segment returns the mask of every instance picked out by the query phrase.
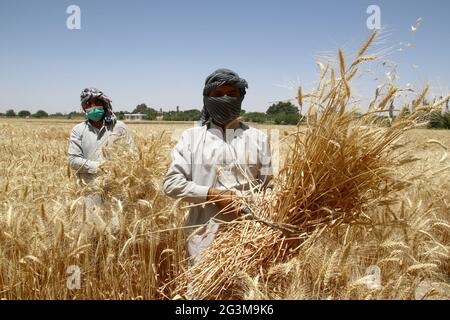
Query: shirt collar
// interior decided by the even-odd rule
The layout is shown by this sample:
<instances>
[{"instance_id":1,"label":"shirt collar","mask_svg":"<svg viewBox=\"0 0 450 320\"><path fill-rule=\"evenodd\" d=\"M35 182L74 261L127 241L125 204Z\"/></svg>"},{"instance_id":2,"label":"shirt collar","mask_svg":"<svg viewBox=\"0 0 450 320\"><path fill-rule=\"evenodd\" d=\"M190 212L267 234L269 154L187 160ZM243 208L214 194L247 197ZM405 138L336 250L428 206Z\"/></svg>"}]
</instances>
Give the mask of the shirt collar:
<instances>
[{"instance_id":1,"label":"shirt collar","mask_svg":"<svg viewBox=\"0 0 450 320\"><path fill-rule=\"evenodd\" d=\"M239 118L237 118L229 123L225 128L225 130L230 129L236 130L237 128L241 126L241 122ZM212 121L210 121L210 128L215 129L219 129L217 130L223 131L222 127L221 127L217 125Z\"/></svg>"},{"instance_id":2,"label":"shirt collar","mask_svg":"<svg viewBox=\"0 0 450 320\"><path fill-rule=\"evenodd\" d=\"M86 121L87 125L94 129L97 132L101 132L105 127L106 129L106 124L104 119L103 122L103 123L101 128L99 129L93 125L92 125L88 119L86 119Z\"/></svg>"}]
</instances>

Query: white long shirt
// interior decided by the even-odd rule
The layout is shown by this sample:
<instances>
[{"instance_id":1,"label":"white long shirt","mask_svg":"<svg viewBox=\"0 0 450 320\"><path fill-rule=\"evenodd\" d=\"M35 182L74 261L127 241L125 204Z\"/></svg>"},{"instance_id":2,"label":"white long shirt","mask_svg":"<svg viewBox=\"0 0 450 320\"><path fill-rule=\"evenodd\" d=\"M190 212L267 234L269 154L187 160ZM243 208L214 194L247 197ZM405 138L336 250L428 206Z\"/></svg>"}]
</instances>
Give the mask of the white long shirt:
<instances>
[{"instance_id":1,"label":"white long shirt","mask_svg":"<svg viewBox=\"0 0 450 320\"><path fill-rule=\"evenodd\" d=\"M206 201L209 188L215 188L234 191L238 193L249 189L251 185L258 185L267 186L273 176L272 169L270 144L267 137L264 133L237 120L225 133L222 128L212 123L204 126L191 128L184 131L173 151L173 161L163 182L164 192L171 197L180 198L188 202L199 204L191 208L186 222L186 226L196 226L205 224L213 217L225 221L230 221L226 214L218 214L219 210L214 204L200 204ZM188 233L192 232L196 228L191 228Z\"/></svg>"}]
</instances>

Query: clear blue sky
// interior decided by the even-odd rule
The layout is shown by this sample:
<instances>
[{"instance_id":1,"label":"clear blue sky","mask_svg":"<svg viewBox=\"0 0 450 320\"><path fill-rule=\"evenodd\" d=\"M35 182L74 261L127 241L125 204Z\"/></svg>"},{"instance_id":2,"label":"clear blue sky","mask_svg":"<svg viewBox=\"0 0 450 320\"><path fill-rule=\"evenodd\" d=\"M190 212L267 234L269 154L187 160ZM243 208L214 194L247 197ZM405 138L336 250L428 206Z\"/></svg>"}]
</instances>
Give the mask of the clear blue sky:
<instances>
[{"instance_id":1,"label":"clear blue sky","mask_svg":"<svg viewBox=\"0 0 450 320\"><path fill-rule=\"evenodd\" d=\"M36 1L0 0L0 113L12 107L17 111L24 109L35 111L41 108L53 113L79 110L79 94L84 87L96 86L112 97L115 110L131 110L138 104L143 102L154 108L173 109L178 105L185 109L202 106L202 90L205 77L216 68L227 67L235 70L249 82L249 90L243 107L247 110L264 111L272 101L288 99L295 96L294 86L300 83L308 85L318 78L314 56L323 51L333 51L342 46L346 52L354 51L370 33L366 26L366 7L372 3L381 7L381 24L389 35L382 47L397 46L401 43L414 43L416 47L391 54L389 59L399 63L400 84L411 83L420 87L429 81L436 93L448 90L450 85L450 1L362 1L262 1L212 1L167 1L45 0ZM66 25L66 7L76 3L81 9L81 30L67 30ZM409 29L419 17L423 17L422 27L413 34ZM366 84L361 90L368 90L370 85Z\"/></svg>"}]
</instances>

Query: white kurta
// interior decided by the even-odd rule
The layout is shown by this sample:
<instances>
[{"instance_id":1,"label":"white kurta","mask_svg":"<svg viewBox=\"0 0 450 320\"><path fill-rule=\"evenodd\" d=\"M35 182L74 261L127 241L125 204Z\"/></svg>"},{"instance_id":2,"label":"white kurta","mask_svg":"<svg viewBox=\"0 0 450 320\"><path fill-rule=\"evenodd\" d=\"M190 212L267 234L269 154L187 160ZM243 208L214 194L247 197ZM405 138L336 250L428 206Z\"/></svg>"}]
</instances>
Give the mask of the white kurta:
<instances>
[{"instance_id":1,"label":"white kurta","mask_svg":"<svg viewBox=\"0 0 450 320\"><path fill-rule=\"evenodd\" d=\"M104 149L112 145L116 141L120 139L125 139L125 143L129 145L131 150L135 149L133 140L126 126L122 121L118 121L114 124L105 124L99 129L86 120L73 128L71 133L68 150L68 160L71 168L77 171L78 177L86 183L92 181L97 175L97 170L100 163L105 160L104 153Z\"/></svg>"},{"instance_id":2,"label":"white kurta","mask_svg":"<svg viewBox=\"0 0 450 320\"><path fill-rule=\"evenodd\" d=\"M86 121L77 125L72 129L68 149L68 160L72 169L76 170L78 178L85 184L93 181L98 175L98 168L101 162L105 160L105 151L117 141L122 140L130 147L130 152L135 151L135 146L131 135L126 126L123 122L119 121L113 124L105 124L99 129L86 120ZM86 209L88 223L94 223L98 226L105 224L102 218L103 200L100 194L86 194L84 198ZM118 217L113 215L111 219L108 223L112 230L118 229Z\"/></svg>"},{"instance_id":3,"label":"white kurta","mask_svg":"<svg viewBox=\"0 0 450 320\"><path fill-rule=\"evenodd\" d=\"M186 225L194 227L187 230L188 234L195 230L195 226L206 224L212 217L228 222L230 218L223 214L219 213L219 209L213 204L203 204L206 200L209 188L215 188L234 191L238 193L247 190L253 185L267 186L273 175L270 145L267 137L264 133L241 122L237 121L232 127L225 132L218 126L212 123L204 126L191 128L183 132L180 140L173 150L173 161L164 180L163 186L165 193L174 198L181 198L191 203L200 204L191 208ZM215 227L210 227L209 230L215 230ZM199 241L195 237L192 241Z\"/></svg>"}]
</instances>

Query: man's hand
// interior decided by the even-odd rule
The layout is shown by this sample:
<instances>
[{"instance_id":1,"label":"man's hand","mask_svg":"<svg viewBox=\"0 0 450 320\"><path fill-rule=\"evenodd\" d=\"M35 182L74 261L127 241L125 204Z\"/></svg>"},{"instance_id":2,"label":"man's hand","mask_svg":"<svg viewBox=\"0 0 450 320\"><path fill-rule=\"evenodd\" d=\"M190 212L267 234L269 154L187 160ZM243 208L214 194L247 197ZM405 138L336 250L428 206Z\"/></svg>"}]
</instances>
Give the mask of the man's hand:
<instances>
[{"instance_id":1,"label":"man's hand","mask_svg":"<svg viewBox=\"0 0 450 320\"><path fill-rule=\"evenodd\" d=\"M102 161L101 161L97 168L97 172L99 173L106 174L109 172L108 167L108 163L104 160Z\"/></svg>"},{"instance_id":2,"label":"man's hand","mask_svg":"<svg viewBox=\"0 0 450 320\"><path fill-rule=\"evenodd\" d=\"M241 210L232 204L233 200L234 192L229 190L222 190L213 188L209 188L207 196L207 200L210 201L216 205L223 213L228 214L236 214L236 216L239 212Z\"/></svg>"}]
</instances>

